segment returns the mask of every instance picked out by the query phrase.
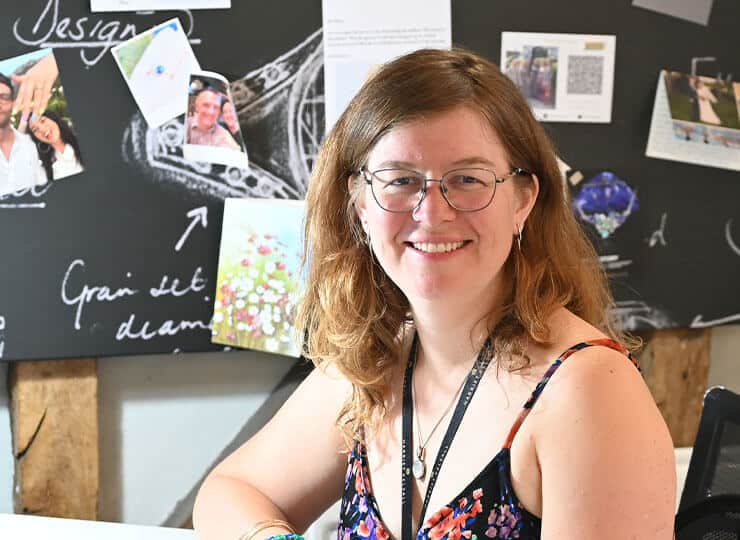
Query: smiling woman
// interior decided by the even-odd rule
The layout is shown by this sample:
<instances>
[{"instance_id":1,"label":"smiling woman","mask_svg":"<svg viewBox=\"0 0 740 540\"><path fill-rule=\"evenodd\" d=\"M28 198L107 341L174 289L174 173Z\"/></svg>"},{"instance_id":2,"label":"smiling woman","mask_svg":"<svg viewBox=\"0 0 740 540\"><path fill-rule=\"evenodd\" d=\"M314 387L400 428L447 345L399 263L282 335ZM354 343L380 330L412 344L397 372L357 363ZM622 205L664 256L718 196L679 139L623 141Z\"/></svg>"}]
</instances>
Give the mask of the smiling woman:
<instances>
[{"instance_id":1,"label":"smiling woman","mask_svg":"<svg viewBox=\"0 0 740 540\"><path fill-rule=\"evenodd\" d=\"M466 50L420 50L386 64L368 80L327 136L308 188L305 239L311 265L297 321L306 338L304 354L319 366L264 429L219 465L203 483L193 518L201 537L260 540L274 534L294 538L336 499L342 498L338 539L540 538L671 539L676 485L672 443L665 425L624 343L631 344L607 319L611 298L596 256L570 211L552 145L514 84L488 61Z\"/></svg>"}]
</instances>

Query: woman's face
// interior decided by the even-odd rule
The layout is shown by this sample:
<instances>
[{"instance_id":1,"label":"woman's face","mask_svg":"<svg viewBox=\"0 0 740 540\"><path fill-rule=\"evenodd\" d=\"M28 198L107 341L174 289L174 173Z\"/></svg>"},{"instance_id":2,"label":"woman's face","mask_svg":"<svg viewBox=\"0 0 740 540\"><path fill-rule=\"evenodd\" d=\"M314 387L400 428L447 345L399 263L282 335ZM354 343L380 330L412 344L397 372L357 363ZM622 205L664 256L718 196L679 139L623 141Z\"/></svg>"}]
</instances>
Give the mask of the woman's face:
<instances>
[{"instance_id":1,"label":"woman's face","mask_svg":"<svg viewBox=\"0 0 740 540\"><path fill-rule=\"evenodd\" d=\"M467 301L477 305L492 299L502 278L502 269L510 251L518 225L522 225L536 197L537 185L533 180L531 189L515 189L512 179L497 185L493 201L486 208L473 212L461 212L451 207L442 196L439 183L429 183L426 197L415 210L404 213L391 213L380 209L367 185L356 204L360 219L369 235L372 248L384 270L405 294L413 307L417 301L448 299ZM445 172L462 167L477 167L495 170L499 178L509 173L514 164L509 163L504 149L498 138L478 112L466 107L457 108L398 126L383 136L369 154L366 167L370 171L391 167L401 167L419 172L428 178L439 179Z\"/></svg>"},{"instance_id":2,"label":"woman's face","mask_svg":"<svg viewBox=\"0 0 740 540\"><path fill-rule=\"evenodd\" d=\"M37 139L44 143L51 144L58 142L61 136L59 127L56 122L45 116L41 115L38 119L30 122L30 129Z\"/></svg>"},{"instance_id":3,"label":"woman's face","mask_svg":"<svg viewBox=\"0 0 740 540\"><path fill-rule=\"evenodd\" d=\"M224 122L230 125L237 122L236 116L235 109L230 101L226 101L223 106L222 115Z\"/></svg>"}]
</instances>

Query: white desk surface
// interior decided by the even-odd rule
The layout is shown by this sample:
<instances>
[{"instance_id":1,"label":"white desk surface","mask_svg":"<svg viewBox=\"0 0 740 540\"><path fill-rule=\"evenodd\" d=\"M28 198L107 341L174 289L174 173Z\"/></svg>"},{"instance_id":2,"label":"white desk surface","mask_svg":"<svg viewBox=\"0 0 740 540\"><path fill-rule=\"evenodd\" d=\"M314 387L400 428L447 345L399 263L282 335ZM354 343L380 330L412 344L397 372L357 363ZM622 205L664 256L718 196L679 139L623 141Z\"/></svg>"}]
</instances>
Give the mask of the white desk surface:
<instances>
[{"instance_id":1,"label":"white desk surface","mask_svg":"<svg viewBox=\"0 0 740 540\"><path fill-rule=\"evenodd\" d=\"M52 538L56 540L197 540L194 531L182 529L129 525L114 523L89 521L10 514L0 514L0 536L5 540L48 540Z\"/></svg>"}]
</instances>

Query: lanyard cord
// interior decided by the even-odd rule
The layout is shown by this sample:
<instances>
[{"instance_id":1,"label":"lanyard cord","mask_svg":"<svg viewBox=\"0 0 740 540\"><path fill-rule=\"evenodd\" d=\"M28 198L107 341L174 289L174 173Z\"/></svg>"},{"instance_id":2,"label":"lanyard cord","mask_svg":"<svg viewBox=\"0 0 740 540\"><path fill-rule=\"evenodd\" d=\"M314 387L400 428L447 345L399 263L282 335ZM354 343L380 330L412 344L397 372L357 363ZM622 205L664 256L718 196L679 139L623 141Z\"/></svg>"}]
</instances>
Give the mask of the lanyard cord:
<instances>
[{"instance_id":1,"label":"lanyard cord","mask_svg":"<svg viewBox=\"0 0 740 540\"><path fill-rule=\"evenodd\" d=\"M413 405L410 387L411 380L418 353L418 335L415 335L404 377L403 388L402 423L402 468L401 472L402 502L402 529L401 540L411 540L415 537L412 532L411 475L411 450L413 431ZM489 350L491 345L490 336L484 344L468 376L453 414L433 466L419 518L420 522L416 530L420 529L435 484L443 462L448 452L454 437L481 378L490 362Z\"/></svg>"}]
</instances>

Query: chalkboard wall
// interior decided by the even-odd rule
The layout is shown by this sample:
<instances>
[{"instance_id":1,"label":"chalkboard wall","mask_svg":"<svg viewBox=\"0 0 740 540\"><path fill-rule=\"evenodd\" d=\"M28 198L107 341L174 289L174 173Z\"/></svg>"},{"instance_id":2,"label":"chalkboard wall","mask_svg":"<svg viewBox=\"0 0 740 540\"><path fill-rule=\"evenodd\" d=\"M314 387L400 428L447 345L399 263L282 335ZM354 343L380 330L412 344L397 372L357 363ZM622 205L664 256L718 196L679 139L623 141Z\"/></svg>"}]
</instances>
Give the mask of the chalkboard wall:
<instances>
[{"instance_id":1,"label":"chalkboard wall","mask_svg":"<svg viewBox=\"0 0 740 540\"><path fill-rule=\"evenodd\" d=\"M88 0L27 0L4 5L0 25L0 60L53 45L71 112L86 160L85 173L23 195L0 198L0 357L7 360L220 350L210 343L209 325L212 309L224 197L302 198L323 128L321 4L315 0L232 1L232 10L91 14ZM641 208L608 245L598 247L632 262L627 271L615 277L614 286L624 322L632 328L694 326L740 321L740 174L730 171L646 158L644 154L659 69L689 71L692 56L715 56L719 60L701 74L740 73L739 4L734 0L715 0L708 28L633 7L629 0L516 1L454 0L452 4L453 43L478 51L498 63L501 31L616 34L617 46L612 124L547 124L564 161L577 170L612 170L639 192ZM250 157L250 174L217 166L205 168L181 159L182 121L148 129L108 49L122 37L148 28L178 15L203 69L220 72L236 83L234 96Z\"/></svg>"}]
</instances>

